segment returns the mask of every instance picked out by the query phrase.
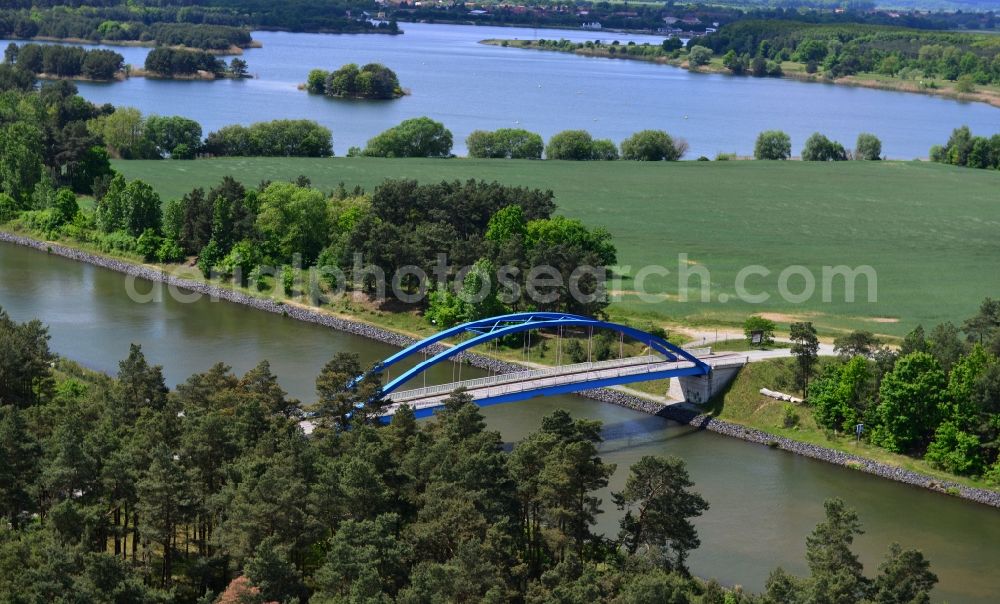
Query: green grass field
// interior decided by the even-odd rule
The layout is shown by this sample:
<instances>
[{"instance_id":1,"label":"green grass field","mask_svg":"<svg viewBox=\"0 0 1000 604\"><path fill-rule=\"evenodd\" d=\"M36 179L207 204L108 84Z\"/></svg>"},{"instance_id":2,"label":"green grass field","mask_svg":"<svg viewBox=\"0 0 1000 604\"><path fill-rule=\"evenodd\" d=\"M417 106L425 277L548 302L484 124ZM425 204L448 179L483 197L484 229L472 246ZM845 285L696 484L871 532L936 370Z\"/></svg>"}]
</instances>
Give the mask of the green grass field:
<instances>
[{"instance_id":1,"label":"green grass field","mask_svg":"<svg viewBox=\"0 0 1000 604\"><path fill-rule=\"evenodd\" d=\"M115 161L115 167L130 177L148 181L166 198L177 197L196 186L211 187L227 174L249 184L307 175L315 186L331 190L341 182L371 189L387 178L413 178L424 182L476 178L554 190L560 213L608 228L614 235L624 278L613 288L621 293L613 308L615 315L692 324L734 324L753 312L773 313L780 324L800 317L814 322L828 333L855 327L899 337L920 322L928 326L947 320L958 322L975 312L983 297L1000 295L1000 172L958 168L922 162L853 162L829 163L732 161L659 163L339 158L329 159L232 158L194 161ZM877 274L877 302L868 302L866 279L859 278L856 302L846 302L842 279L824 289L822 266L872 266ZM778 293L779 274L792 264L805 267L816 280L816 293L802 303L783 300ZM761 265L772 272L767 276L752 275L746 282L749 293L770 293L770 299L760 304L736 300L735 283L738 272L747 265ZM699 278L691 276L688 301L679 300L678 266L708 269L711 276L710 301L702 302ZM664 266L671 275L646 279L645 290L655 295L647 301L636 298L634 277L643 266ZM790 278L788 290L801 293L805 279L800 275ZM823 301L822 290L827 289L831 300Z\"/></svg>"}]
</instances>

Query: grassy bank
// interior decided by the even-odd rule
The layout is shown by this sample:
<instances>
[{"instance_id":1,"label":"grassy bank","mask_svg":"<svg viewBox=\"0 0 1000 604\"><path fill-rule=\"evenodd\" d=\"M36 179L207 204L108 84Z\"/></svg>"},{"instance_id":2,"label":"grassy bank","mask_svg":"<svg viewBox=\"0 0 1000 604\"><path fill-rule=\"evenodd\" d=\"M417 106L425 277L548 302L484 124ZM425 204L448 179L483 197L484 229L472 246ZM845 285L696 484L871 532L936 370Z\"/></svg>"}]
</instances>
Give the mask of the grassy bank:
<instances>
[{"instance_id":1,"label":"grassy bank","mask_svg":"<svg viewBox=\"0 0 1000 604\"><path fill-rule=\"evenodd\" d=\"M983 268L1000 263L995 231L1000 221L1000 172L959 168L923 162L683 162L669 163L335 158L331 159L231 158L193 161L119 161L114 166L131 178L140 178L152 184L165 199L179 196L197 186L210 188L228 174L253 187L265 179L290 180L305 174L320 189L332 190L341 182L371 189L387 178L411 178L426 181L476 178L554 190L560 213L608 228L614 236L623 278L613 286L617 298L611 314L636 320L697 325L737 325L750 313L765 312L782 325L797 319L813 320L827 335L857 327L899 337L919 323L929 326L942 321L959 321L973 314L984 297L997 295L995 282L983 278ZM877 274L877 301L868 303L865 278L857 280L856 302L846 302L842 278L833 282L828 303L821 296L822 266L872 266ZM779 272L792 265L806 266L816 279L817 294L802 304L783 301L777 294ZM734 281L742 267L761 264L773 272L766 277L754 276L746 282L751 293L770 292L770 300L759 305L737 300ZM678 270L708 270L711 276L709 302L702 302L698 276L689 278L688 301L682 301ZM649 277L644 286L651 296L644 301L634 293L639 285L632 279L642 266L661 265L672 272L666 277ZM798 293L803 282L795 277L788 287Z\"/></svg>"},{"instance_id":2,"label":"grassy bank","mask_svg":"<svg viewBox=\"0 0 1000 604\"><path fill-rule=\"evenodd\" d=\"M767 387L793 393L791 359L781 359L747 365L723 394L698 410L732 423L750 427L799 442L817 445L853 454L859 457L921 473L936 479L957 481L963 485L988 489L993 487L981 481L958 477L937 470L922 461L856 442L850 437L826 432L817 427L809 408L798 404L794 408L799 417L793 427L784 422L786 404L759 395L759 388ZM313 312L376 326L413 337L428 335L437 330L412 313L393 313L369 312L342 299L321 308L306 306L293 299L281 300L291 314L291 306L302 306ZM529 366L556 365L558 342L553 334L538 334L528 350L516 346L486 347L476 353ZM49 242L49 251L67 248L84 251L91 255L143 266L156 270L167 269L172 276L233 290L247 295L267 297L256 291L234 286L230 283L208 282L193 267L166 266L145 265L133 255L104 253L85 243L63 239L57 242ZM670 385L668 379L629 384L625 393L659 401ZM626 357L649 353L640 343L624 343L622 352ZM45 240L37 233L16 230L7 225L0 230L32 237L42 244L38 249L44 252ZM70 362L67 369L60 366L59 371L71 375L76 371L83 371ZM579 362L562 354L562 363ZM685 340L675 335L670 338L680 345ZM611 357L617 356L618 350L613 346ZM820 365L830 362L832 358L823 358ZM100 374L87 370L88 375L95 376ZM539 341L546 341L545 346L539 346ZM86 260L103 266L100 262Z\"/></svg>"},{"instance_id":3,"label":"grassy bank","mask_svg":"<svg viewBox=\"0 0 1000 604\"><path fill-rule=\"evenodd\" d=\"M31 38L21 38L13 37L9 39L42 42L52 42L68 44L95 45L130 47L143 47L154 48L160 46L171 49L198 52L205 52L221 56L242 55L245 48L262 48L261 42L254 40L244 47L232 45L224 49L206 49L183 45L160 45L154 40L117 40L107 39L95 40L83 38L66 37L36 36Z\"/></svg>"},{"instance_id":4,"label":"grassy bank","mask_svg":"<svg viewBox=\"0 0 1000 604\"><path fill-rule=\"evenodd\" d=\"M730 386L706 406L705 411L713 416L795 440L830 448L941 479L958 482L967 486L998 490L982 481L958 476L939 470L923 460L890 452L863 441L858 442L852 434L841 434L830 432L818 426L808 404L792 404L765 397L759 393L761 387L796 395L801 393L794 391L792 359L777 359L749 364L743 368ZM798 418L797 424L789 428L784 422L785 408L791 406ZM823 359L827 363L833 359Z\"/></svg>"},{"instance_id":5,"label":"grassy bank","mask_svg":"<svg viewBox=\"0 0 1000 604\"><path fill-rule=\"evenodd\" d=\"M833 78L824 77L822 73L806 74L805 64L789 61L781 63L783 77L802 81L844 85L894 91L935 95L965 101L984 102L1000 108L1000 86L990 85L977 85L973 92L963 92L957 89L957 82L938 78L926 78L914 80L874 73L860 73L856 75ZM674 58L666 54L628 54L620 50L626 47L600 46L588 47L584 46L562 48L543 45L533 40L501 39L487 39L480 42L486 45L555 52L565 52L582 56L641 61L673 66L700 73L731 74L730 70L724 67L721 56L715 56L708 64L694 67L689 64L685 55Z\"/></svg>"}]
</instances>

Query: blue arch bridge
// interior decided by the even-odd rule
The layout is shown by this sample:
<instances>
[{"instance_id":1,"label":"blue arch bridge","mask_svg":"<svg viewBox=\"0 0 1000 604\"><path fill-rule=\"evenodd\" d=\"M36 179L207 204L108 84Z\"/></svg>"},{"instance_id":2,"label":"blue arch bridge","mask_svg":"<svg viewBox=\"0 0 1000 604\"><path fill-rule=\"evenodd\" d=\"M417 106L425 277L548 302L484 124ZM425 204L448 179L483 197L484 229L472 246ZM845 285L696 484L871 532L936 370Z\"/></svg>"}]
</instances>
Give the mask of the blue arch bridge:
<instances>
[{"instance_id":1,"label":"blue arch bridge","mask_svg":"<svg viewBox=\"0 0 1000 604\"><path fill-rule=\"evenodd\" d=\"M381 394L389 401L383 419L388 420L402 404L412 407L417 417L430 416L455 389L464 388L480 406L484 406L643 381L679 378L684 400L696 403L706 402L714 393L727 384L746 361L746 357L734 355L713 355L710 349L683 349L658 336L629 326L574 314L547 312L531 312L504 315L465 323L445 330L415 343L374 365L371 370L388 374L391 367L408 359L423 359L382 386ZM530 347L531 331L546 330L558 334L555 353L557 365L461 381L461 362L457 362L458 380L451 383L404 390L399 389L421 375L436 364L459 360L461 352L489 343L499 344L499 339L523 332L526 344ZM619 358L591 362L594 330L609 330L619 334ZM565 330L588 333L587 362L564 364L563 336ZM645 345L644 355L627 357L622 354L625 337ZM454 346L442 346L446 339L466 337Z\"/></svg>"}]
</instances>

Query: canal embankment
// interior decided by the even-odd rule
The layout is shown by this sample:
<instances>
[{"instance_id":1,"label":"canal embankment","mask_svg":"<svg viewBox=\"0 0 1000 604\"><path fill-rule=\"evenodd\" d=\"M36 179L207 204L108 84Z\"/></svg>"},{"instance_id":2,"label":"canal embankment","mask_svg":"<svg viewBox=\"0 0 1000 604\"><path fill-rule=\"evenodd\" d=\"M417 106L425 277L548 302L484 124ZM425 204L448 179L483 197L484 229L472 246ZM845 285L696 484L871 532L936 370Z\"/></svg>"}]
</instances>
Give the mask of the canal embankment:
<instances>
[{"instance_id":1,"label":"canal embankment","mask_svg":"<svg viewBox=\"0 0 1000 604\"><path fill-rule=\"evenodd\" d=\"M598 389L579 392L581 396L665 418L712 432L867 473L875 476L1000 508L1000 493L963 485L841 451L788 438L710 416L690 405L666 403L615 389ZM414 342L414 338L363 322L336 316L319 310L247 294L225 287L176 276L157 268L95 254L64 245L0 231L0 240L125 274L143 280L162 283L212 298L318 325L398 347L404 347ZM505 373L525 370L522 365L475 353L464 352L457 357L472 366L494 373ZM437 352L447 348L437 344L431 351Z\"/></svg>"}]
</instances>

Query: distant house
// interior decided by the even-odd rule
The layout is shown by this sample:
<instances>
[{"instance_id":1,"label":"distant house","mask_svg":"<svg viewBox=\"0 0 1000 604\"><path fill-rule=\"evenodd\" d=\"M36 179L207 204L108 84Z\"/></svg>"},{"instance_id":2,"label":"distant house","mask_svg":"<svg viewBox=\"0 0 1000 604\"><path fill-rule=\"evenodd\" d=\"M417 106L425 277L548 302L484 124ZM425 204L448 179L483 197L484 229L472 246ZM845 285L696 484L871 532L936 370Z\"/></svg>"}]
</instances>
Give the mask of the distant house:
<instances>
[{"instance_id":1,"label":"distant house","mask_svg":"<svg viewBox=\"0 0 1000 604\"><path fill-rule=\"evenodd\" d=\"M476 10L471 10L468 14L472 16L480 16L489 14L488 11L480 9L474 9Z\"/></svg>"},{"instance_id":2,"label":"distant house","mask_svg":"<svg viewBox=\"0 0 1000 604\"><path fill-rule=\"evenodd\" d=\"M708 27L704 29L706 34L710 33L714 33L717 32L717 28L712 27Z\"/></svg>"},{"instance_id":3,"label":"distant house","mask_svg":"<svg viewBox=\"0 0 1000 604\"><path fill-rule=\"evenodd\" d=\"M667 25L672 25L676 23L680 20L679 18L670 16L671 17L664 17L663 20Z\"/></svg>"},{"instance_id":4,"label":"distant house","mask_svg":"<svg viewBox=\"0 0 1000 604\"><path fill-rule=\"evenodd\" d=\"M690 17L681 18L681 22L687 25L696 25L701 23L700 19L691 15Z\"/></svg>"},{"instance_id":5,"label":"distant house","mask_svg":"<svg viewBox=\"0 0 1000 604\"><path fill-rule=\"evenodd\" d=\"M601 30L602 26L600 22L596 22L589 23L583 23L581 26L582 29L591 30Z\"/></svg>"}]
</instances>

